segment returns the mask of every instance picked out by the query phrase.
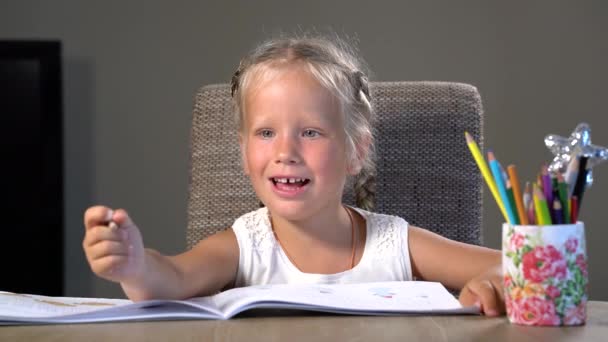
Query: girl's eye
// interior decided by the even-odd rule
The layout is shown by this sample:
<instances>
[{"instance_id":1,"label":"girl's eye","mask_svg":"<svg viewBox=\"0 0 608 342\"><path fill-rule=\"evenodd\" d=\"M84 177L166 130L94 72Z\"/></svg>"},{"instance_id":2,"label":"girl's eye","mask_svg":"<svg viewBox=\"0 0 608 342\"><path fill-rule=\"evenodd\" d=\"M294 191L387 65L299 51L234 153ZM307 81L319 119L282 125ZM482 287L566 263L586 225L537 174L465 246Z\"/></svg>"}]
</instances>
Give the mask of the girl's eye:
<instances>
[{"instance_id":1,"label":"girl's eye","mask_svg":"<svg viewBox=\"0 0 608 342\"><path fill-rule=\"evenodd\" d=\"M270 138L274 136L274 134L271 130L267 129L262 129L258 134L263 138Z\"/></svg>"},{"instance_id":2,"label":"girl's eye","mask_svg":"<svg viewBox=\"0 0 608 342\"><path fill-rule=\"evenodd\" d=\"M318 137L320 133L317 131L312 129L308 129L303 132L303 136L306 137L311 138Z\"/></svg>"}]
</instances>

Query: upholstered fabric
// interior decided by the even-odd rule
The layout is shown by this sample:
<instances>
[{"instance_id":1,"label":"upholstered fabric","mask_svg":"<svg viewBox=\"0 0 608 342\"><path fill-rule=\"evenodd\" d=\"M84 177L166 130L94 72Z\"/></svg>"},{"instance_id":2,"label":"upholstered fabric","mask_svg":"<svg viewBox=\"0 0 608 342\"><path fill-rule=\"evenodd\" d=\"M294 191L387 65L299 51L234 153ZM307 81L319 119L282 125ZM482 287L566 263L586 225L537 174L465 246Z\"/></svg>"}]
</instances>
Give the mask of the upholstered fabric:
<instances>
[{"instance_id":1,"label":"upholstered fabric","mask_svg":"<svg viewBox=\"0 0 608 342\"><path fill-rule=\"evenodd\" d=\"M376 112L375 130L377 175L375 212L397 215L414 225L429 229L451 239L481 245L482 178L465 142L464 131L470 132L483 148L483 113L480 95L475 87L466 84L441 82L377 82L370 85L372 103ZM259 207L259 201L242 170L241 159L228 84L203 86L196 95L191 134L190 184L188 210L187 244L189 248L208 235L231 226L236 218ZM353 193L350 187L345 190L344 201L353 205Z\"/></svg>"}]
</instances>

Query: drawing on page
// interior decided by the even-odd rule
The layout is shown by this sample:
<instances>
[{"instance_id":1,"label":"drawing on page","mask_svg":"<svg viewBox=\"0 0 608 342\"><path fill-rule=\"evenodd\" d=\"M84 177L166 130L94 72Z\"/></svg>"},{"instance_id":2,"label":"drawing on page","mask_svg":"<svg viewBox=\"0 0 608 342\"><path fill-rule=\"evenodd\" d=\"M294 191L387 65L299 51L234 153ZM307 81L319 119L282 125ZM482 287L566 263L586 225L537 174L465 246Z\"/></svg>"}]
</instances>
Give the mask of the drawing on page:
<instances>
[{"instance_id":1,"label":"drawing on page","mask_svg":"<svg viewBox=\"0 0 608 342\"><path fill-rule=\"evenodd\" d=\"M381 297L389 299L396 295L397 294L390 289L391 288L383 287L377 287L373 288L368 289L372 294L372 295Z\"/></svg>"}]
</instances>

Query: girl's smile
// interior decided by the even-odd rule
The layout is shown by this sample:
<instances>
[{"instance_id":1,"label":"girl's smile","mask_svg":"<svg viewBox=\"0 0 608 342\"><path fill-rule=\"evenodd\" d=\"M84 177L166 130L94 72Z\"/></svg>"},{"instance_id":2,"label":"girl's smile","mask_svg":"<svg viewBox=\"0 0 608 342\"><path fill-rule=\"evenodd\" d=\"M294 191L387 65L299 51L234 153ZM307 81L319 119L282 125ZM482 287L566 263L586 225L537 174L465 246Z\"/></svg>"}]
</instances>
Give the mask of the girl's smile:
<instances>
[{"instance_id":1,"label":"girl's smile","mask_svg":"<svg viewBox=\"0 0 608 342\"><path fill-rule=\"evenodd\" d=\"M275 177L271 177L270 180L274 187L274 191L280 196L287 198L295 197L303 193L310 182L310 179L297 177L287 176L277 176Z\"/></svg>"}]
</instances>

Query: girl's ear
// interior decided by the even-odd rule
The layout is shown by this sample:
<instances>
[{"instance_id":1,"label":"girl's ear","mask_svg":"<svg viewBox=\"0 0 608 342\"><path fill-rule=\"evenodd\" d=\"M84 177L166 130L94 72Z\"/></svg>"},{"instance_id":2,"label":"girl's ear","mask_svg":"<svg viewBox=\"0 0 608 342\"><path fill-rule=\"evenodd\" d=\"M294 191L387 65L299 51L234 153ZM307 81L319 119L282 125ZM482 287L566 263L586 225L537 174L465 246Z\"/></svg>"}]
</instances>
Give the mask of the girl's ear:
<instances>
[{"instance_id":1,"label":"girl's ear","mask_svg":"<svg viewBox=\"0 0 608 342\"><path fill-rule=\"evenodd\" d=\"M352 161L347 170L348 174L351 176L356 176L361 170L361 163L357 161Z\"/></svg>"},{"instance_id":2,"label":"girl's ear","mask_svg":"<svg viewBox=\"0 0 608 342\"><path fill-rule=\"evenodd\" d=\"M243 133L239 131L238 136L239 143L241 155L241 161L243 169L243 171L245 175L249 175L249 171L248 166L246 155L246 138L243 137Z\"/></svg>"},{"instance_id":3,"label":"girl's ear","mask_svg":"<svg viewBox=\"0 0 608 342\"><path fill-rule=\"evenodd\" d=\"M353 176L357 175L361 170L362 166L361 160L360 160L358 154L354 159L349 161L347 167L347 171L348 175Z\"/></svg>"},{"instance_id":4,"label":"girl's ear","mask_svg":"<svg viewBox=\"0 0 608 342\"><path fill-rule=\"evenodd\" d=\"M367 157L370 151L371 137L366 136L356 147L355 159L349 162L347 169L347 171L350 175L354 176L360 173L363 166L363 162Z\"/></svg>"}]
</instances>

